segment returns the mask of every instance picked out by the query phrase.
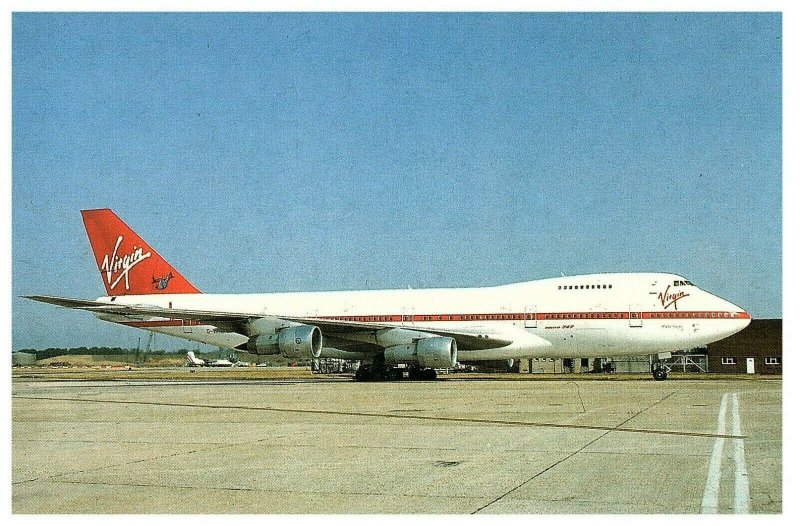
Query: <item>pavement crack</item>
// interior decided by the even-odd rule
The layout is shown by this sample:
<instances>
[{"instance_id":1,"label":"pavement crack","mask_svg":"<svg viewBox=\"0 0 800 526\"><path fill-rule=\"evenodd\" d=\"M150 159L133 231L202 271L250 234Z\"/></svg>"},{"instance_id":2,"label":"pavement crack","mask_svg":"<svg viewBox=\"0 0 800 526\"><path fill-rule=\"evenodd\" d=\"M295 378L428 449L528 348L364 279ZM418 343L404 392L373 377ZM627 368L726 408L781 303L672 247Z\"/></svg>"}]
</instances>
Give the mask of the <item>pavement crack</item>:
<instances>
[{"instance_id":1,"label":"pavement crack","mask_svg":"<svg viewBox=\"0 0 800 526\"><path fill-rule=\"evenodd\" d=\"M188 451L181 451L168 454L134 460L92 468L65 472L46 476L17 481L12 481L12 485L15 485L49 479L54 480L60 477L83 474L138 464L145 462L160 460L188 454L190 455L212 451L226 447L230 447L230 444L224 444L213 447L201 448Z\"/></svg>"},{"instance_id":2,"label":"pavement crack","mask_svg":"<svg viewBox=\"0 0 800 526\"><path fill-rule=\"evenodd\" d=\"M227 448L261 443L265 441L274 439L275 437L259 439L252 442L222 443L215 444L211 447L202 447L187 451L185 450L159 456L138 459L125 462L96 467L94 468L71 471L45 476L16 481L12 481L12 486L21 484L34 482L42 480L56 480L61 477L83 474L121 467L134 465L146 462L155 461L186 455L192 455L214 451Z\"/></svg>"},{"instance_id":3,"label":"pavement crack","mask_svg":"<svg viewBox=\"0 0 800 526\"><path fill-rule=\"evenodd\" d=\"M553 463L504 493L486 504L471 512L473 515L478 513L506 497L540 476L578 454L616 429L607 429L603 433L591 440L575 451ZM671 397L677 391L673 391L660 399L631 416L625 420L616 425L616 428L623 425Z\"/></svg>"},{"instance_id":4,"label":"pavement crack","mask_svg":"<svg viewBox=\"0 0 800 526\"><path fill-rule=\"evenodd\" d=\"M91 399L58 397L14 396L14 399L116 404L223 410L259 411L292 414L356 417L460 423L467 423L485 425L496 425L522 427L537 427L542 428L591 430L613 432L638 433L677 436L684 436L710 438L746 438L746 436L666 430L627 428L620 427L640 414L635 414L616 426L603 426L525 421L421 415L343 411L318 409L303 409L255 406L203 404L197 403L157 402L126 400Z\"/></svg>"}]
</instances>

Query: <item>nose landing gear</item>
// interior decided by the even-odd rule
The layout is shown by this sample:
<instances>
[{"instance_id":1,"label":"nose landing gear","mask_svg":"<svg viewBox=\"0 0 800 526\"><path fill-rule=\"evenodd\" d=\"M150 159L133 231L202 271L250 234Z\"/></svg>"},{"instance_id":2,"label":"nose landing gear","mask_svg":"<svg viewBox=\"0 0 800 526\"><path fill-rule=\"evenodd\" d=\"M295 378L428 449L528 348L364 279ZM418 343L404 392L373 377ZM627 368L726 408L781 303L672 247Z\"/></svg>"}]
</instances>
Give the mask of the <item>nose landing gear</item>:
<instances>
[{"instance_id":1,"label":"nose landing gear","mask_svg":"<svg viewBox=\"0 0 800 526\"><path fill-rule=\"evenodd\" d=\"M651 366L651 370L653 377L656 381L662 381L667 379L667 375L668 371L667 367L659 360L653 362Z\"/></svg>"}]
</instances>

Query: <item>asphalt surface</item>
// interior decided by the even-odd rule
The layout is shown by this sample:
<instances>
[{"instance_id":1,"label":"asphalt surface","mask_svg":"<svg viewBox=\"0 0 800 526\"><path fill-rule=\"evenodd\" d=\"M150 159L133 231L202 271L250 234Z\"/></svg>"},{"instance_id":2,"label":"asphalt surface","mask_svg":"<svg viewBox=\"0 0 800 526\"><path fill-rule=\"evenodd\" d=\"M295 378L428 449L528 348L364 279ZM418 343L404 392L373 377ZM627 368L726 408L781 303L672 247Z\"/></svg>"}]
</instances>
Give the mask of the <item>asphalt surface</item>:
<instances>
[{"instance_id":1,"label":"asphalt surface","mask_svg":"<svg viewBox=\"0 0 800 526\"><path fill-rule=\"evenodd\" d=\"M524 381L445 379L431 382L357 383L342 378L158 380L135 378L110 381L46 379L16 375L12 381L12 512L17 513L422 513L430 514L719 513L782 513L781 380L768 377L723 380L611 381L574 380Z\"/></svg>"}]
</instances>

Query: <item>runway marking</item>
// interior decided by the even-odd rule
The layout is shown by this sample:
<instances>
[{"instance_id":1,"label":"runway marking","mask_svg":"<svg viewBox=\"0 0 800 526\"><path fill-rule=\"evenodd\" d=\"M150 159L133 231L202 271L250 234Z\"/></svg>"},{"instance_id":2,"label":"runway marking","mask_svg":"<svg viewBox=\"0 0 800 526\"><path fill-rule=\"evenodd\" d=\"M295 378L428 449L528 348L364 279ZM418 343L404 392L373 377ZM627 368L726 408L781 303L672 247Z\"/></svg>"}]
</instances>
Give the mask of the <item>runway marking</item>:
<instances>
[{"instance_id":1,"label":"runway marking","mask_svg":"<svg viewBox=\"0 0 800 526\"><path fill-rule=\"evenodd\" d=\"M741 514L749 514L750 508L749 479L745 459L743 439L734 439L734 476L735 480L734 493L734 513ZM741 420L739 412L739 408L738 395L734 392L732 400L732 433L735 435L741 435Z\"/></svg>"},{"instance_id":2,"label":"runway marking","mask_svg":"<svg viewBox=\"0 0 800 526\"><path fill-rule=\"evenodd\" d=\"M721 436L715 440L709 465L707 480L701 506L701 513L717 513L719 488L721 472L721 461L725 442L725 438ZM718 418L717 434L721 435L725 432L728 395L726 392L722 398Z\"/></svg>"},{"instance_id":3,"label":"runway marking","mask_svg":"<svg viewBox=\"0 0 800 526\"><path fill-rule=\"evenodd\" d=\"M747 514L750 510L749 484L744 452L744 438L741 434L741 420L739 412L738 393L725 393L722 397L719 410L717 431L718 437L715 441L712 451L706 484L701 504L701 513L708 514L714 514L719 512L719 494L723 455L727 437L733 440L734 483L733 512L739 514ZM724 435L727 426L728 406L729 399L731 407L731 436Z\"/></svg>"},{"instance_id":4,"label":"runway marking","mask_svg":"<svg viewBox=\"0 0 800 526\"><path fill-rule=\"evenodd\" d=\"M633 433L706 438L746 438L742 436L696 432L631 428L618 427L630 421L633 417L628 419L616 426L600 426L573 424L566 424L505 420L416 415L389 413L350 412L344 411L299 409L251 406L196 404L172 402L160 402L67 398L20 396L11 395L13 399L76 402L175 407L227 410L259 411L298 414L395 419L499 425L526 427L533 427Z\"/></svg>"}]
</instances>

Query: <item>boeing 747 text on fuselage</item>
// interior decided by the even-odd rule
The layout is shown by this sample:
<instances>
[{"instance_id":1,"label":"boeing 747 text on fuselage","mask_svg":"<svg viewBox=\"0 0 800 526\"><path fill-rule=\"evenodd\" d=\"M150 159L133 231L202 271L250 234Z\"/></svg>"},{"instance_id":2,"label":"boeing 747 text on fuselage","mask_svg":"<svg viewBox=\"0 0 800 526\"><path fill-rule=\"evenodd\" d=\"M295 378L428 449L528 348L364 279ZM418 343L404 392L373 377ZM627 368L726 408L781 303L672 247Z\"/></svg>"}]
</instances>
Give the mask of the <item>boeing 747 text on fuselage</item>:
<instances>
[{"instance_id":1,"label":"boeing 747 text on fuselage","mask_svg":"<svg viewBox=\"0 0 800 526\"><path fill-rule=\"evenodd\" d=\"M82 210L83 220L107 294L93 301L51 296L26 296L33 300L89 311L103 320L217 346L261 355L280 354L288 358L338 358L361 361L356 380L400 378L406 369L410 378L435 378L435 369L454 367L457 360L466 362L550 357L565 358L654 355L703 346L736 333L750 324L751 316L741 308L694 285L684 277L667 273L614 273L552 278L492 287L251 294L206 294L197 289L109 209ZM666 369L657 363L652 372L657 379L666 379Z\"/></svg>"}]
</instances>

